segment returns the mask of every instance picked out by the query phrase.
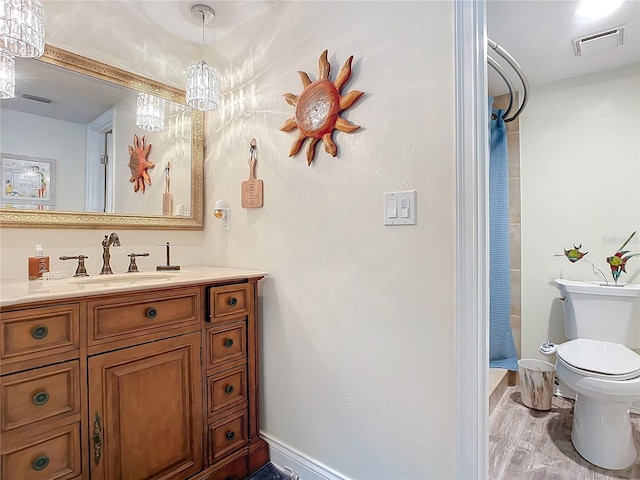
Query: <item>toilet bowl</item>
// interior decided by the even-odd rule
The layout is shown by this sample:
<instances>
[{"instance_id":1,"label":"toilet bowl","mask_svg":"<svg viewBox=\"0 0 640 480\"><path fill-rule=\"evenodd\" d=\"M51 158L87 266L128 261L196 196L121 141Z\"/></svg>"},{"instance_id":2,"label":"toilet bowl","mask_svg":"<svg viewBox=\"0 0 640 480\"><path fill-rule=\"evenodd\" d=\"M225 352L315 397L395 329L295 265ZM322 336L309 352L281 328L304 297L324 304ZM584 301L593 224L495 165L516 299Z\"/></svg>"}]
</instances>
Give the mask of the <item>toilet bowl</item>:
<instances>
[{"instance_id":1,"label":"toilet bowl","mask_svg":"<svg viewBox=\"0 0 640 480\"><path fill-rule=\"evenodd\" d=\"M611 470L624 470L633 464L637 457L629 414L629 408L633 402L640 400L640 355L621 344L582 338L578 338L557 346L557 359L556 368L557 376L577 393L571 435L572 443L579 454L592 464Z\"/></svg>"}]
</instances>

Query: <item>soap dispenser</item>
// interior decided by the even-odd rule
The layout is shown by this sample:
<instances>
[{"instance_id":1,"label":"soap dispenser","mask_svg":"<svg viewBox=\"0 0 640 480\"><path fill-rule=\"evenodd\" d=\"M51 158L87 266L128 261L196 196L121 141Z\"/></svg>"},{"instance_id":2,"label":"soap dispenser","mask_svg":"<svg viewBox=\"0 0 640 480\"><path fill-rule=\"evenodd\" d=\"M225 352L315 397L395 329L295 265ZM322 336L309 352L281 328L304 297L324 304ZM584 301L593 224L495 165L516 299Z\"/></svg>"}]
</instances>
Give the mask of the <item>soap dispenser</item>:
<instances>
[{"instance_id":1,"label":"soap dispenser","mask_svg":"<svg viewBox=\"0 0 640 480\"><path fill-rule=\"evenodd\" d=\"M42 245L36 245L35 252L35 256L29 258L29 280L36 280L42 277L43 273L49 272L50 261L49 257L43 255L43 250Z\"/></svg>"}]
</instances>

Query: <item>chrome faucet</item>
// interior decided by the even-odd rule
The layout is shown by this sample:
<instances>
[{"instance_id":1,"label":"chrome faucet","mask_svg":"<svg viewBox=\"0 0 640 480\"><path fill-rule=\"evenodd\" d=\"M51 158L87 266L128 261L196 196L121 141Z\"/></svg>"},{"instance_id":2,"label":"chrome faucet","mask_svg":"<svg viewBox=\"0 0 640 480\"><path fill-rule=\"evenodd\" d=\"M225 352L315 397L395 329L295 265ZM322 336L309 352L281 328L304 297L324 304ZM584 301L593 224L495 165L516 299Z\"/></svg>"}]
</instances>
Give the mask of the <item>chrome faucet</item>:
<instances>
[{"instance_id":1,"label":"chrome faucet","mask_svg":"<svg viewBox=\"0 0 640 480\"><path fill-rule=\"evenodd\" d=\"M117 247L121 245L119 239L118 235L116 233L112 233L109 235L105 235L102 242L103 250L103 265L100 274L113 274L112 270L110 266L110 254L109 247L113 246Z\"/></svg>"}]
</instances>

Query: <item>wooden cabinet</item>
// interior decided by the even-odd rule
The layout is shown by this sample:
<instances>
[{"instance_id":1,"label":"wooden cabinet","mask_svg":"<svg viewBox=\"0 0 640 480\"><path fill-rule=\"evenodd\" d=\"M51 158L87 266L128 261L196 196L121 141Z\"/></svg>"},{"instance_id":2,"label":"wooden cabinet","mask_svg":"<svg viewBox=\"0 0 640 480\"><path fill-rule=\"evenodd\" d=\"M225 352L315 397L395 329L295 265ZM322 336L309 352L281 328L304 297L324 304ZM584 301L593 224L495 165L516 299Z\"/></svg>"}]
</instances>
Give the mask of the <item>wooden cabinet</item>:
<instances>
[{"instance_id":1,"label":"wooden cabinet","mask_svg":"<svg viewBox=\"0 0 640 480\"><path fill-rule=\"evenodd\" d=\"M204 345L207 394L207 453L209 464L214 466L216 471L231 471L227 478L240 478L236 472L253 472L268 460L267 444L259 437L257 374L257 327L255 282L242 284L211 287L208 291L208 321L204 335ZM228 464L230 454L245 451L245 455ZM246 465L242 468L243 457Z\"/></svg>"},{"instance_id":2,"label":"wooden cabinet","mask_svg":"<svg viewBox=\"0 0 640 480\"><path fill-rule=\"evenodd\" d=\"M3 307L0 319L0 430L0 477L10 480L113 480L117 479L146 480L220 480L245 478L269 461L267 443L259 437L257 283L262 277L231 279L115 294L95 295Z\"/></svg>"},{"instance_id":3,"label":"wooden cabinet","mask_svg":"<svg viewBox=\"0 0 640 480\"><path fill-rule=\"evenodd\" d=\"M123 479L149 479L153 478L174 479L187 478L201 471L203 466L202 443L202 396L200 358L200 331L181 336L89 357L89 414L93 419L91 449L91 478L96 480Z\"/></svg>"}]
</instances>

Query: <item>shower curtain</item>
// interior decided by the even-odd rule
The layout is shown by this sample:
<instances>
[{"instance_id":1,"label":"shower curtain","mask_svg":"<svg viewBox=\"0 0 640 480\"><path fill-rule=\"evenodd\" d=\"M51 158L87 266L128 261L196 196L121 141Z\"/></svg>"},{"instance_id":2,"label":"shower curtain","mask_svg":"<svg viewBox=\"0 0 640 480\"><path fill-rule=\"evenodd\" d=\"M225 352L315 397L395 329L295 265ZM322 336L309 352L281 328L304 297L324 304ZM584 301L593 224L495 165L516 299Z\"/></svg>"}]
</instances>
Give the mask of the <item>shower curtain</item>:
<instances>
[{"instance_id":1,"label":"shower curtain","mask_svg":"<svg viewBox=\"0 0 640 480\"><path fill-rule=\"evenodd\" d=\"M489 351L490 367L507 369L517 371L517 356L510 323L510 251L509 228L509 193L507 139L506 125L503 119L504 110L493 109L493 98L489 98L490 122L489 203L490 255L490 345Z\"/></svg>"}]
</instances>

